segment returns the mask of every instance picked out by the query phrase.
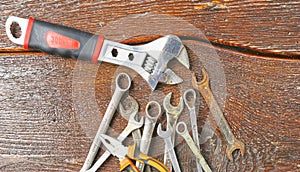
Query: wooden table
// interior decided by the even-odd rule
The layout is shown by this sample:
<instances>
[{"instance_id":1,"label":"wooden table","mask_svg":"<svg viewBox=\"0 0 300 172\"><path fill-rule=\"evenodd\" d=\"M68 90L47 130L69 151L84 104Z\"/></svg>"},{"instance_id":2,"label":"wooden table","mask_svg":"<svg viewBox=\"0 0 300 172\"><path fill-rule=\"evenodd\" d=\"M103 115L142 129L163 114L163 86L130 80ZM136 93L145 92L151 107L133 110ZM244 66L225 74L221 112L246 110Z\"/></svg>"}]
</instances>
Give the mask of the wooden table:
<instances>
[{"instance_id":1,"label":"wooden table","mask_svg":"<svg viewBox=\"0 0 300 172\"><path fill-rule=\"evenodd\" d=\"M79 171L84 161L93 138L112 94L115 74L127 70L134 78L133 86L129 93L139 101L142 113L148 100L161 100L164 94L172 91L174 96L172 101L175 106L185 88L189 88L189 82L175 86L158 85L157 90L152 92L143 79L130 70L106 63L96 64L68 59L35 51L28 51L10 42L6 35L4 27L7 17L11 15L27 18L31 17L76 28L93 33L102 34L110 39L131 44L139 44L151 41L161 35L172 33L181 37L187 48L190 57L191 69L201 79L201 67L207 68L211 76L213 88L220 104L224 105L224 114L235 135L246 144L245 156L241 157L238 152L234 152L234 161L230 162L225 155L225 144L215 126L204 100L200 96L199 103L198 121L200 134L206 124L216 129L213 136L201 145L202 153L214 171L300 171L300 131L299 127L300 97L300 71L299 67L300 37L300 2L294 1L288 3L267 1L187 1L103 1L99 2L77 1L25 1L13 2L5 0L1 2L0 31L0 171ZM187 145L178 138L176 148L183 171L191 171L195 163L193 156ZM126 121L116 114L112 126L110 133L115 135L124 129ZM116 158L110 158L99 171L118 171L118 162ZM190 75L175 63L176 71L188 81ZM163 155L155 154L160 160ZM158 150L153 145L151 151ZM166 121L163 116L159 122ZM187 115L186 109L183 116Z\"/></svg>"}]
</instances>

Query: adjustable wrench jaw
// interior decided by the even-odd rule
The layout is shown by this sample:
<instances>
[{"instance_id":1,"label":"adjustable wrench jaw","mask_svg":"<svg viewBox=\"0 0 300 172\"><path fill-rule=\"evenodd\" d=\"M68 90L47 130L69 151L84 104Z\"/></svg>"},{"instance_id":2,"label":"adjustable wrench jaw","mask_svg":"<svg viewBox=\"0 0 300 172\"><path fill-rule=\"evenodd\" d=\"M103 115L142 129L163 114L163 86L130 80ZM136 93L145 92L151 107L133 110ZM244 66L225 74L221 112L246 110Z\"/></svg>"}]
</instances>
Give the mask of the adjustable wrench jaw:
<instances>
[{"instance_id":1,"label":"adjustable wrench jaw","mask_svg":"<svg viewBox=\"0 0 300 172\"><path fill-rule=\"evenodd\" d=\"M168 35L153 41L147 44L139 46L131 46L127 45L106 40L104 40L101 53L98 58L98 61L103 61L127 67L132 69L141 75L144 80L148 83L152 90L154 90L159 82L167 84L177 84L182 82L183 80L167 67L168 62L174 58L175 58L183 65L187 68L189 68L189 61L187 52L181 41L177 36L172 35Z\"/></svg>"}]
</instances>

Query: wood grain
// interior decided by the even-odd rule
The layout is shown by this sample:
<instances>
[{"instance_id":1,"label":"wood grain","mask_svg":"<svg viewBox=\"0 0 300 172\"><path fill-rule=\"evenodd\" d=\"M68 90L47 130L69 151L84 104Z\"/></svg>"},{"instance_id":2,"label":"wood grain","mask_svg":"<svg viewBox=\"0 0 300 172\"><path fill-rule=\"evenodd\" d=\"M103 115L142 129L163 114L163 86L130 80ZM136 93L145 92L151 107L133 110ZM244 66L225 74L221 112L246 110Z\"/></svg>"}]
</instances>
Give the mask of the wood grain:
<instances>
[{"instance_id":1,"label":"wood grain","mask_svg":"<svg viewBox=\"0 0 300 172\"><path fill-rule=\"evenodd\" d=\"M74 86L80 81L74 80L74 71L78 70L76 60L60 58L39 53L30 55L17 53L18 54L2 54L0 58L1 64L0 81L1 97L0 108L1 112L0 123L1 131L0 154L2 159L0 167L2 171L78 171L85 159L93 135L85 130L88 126L96 125L104 112L110 98L114 74L127 69L105 63L98 65L84 63L82 71L96 70L95 90L96 102L100 112L95 116L88 116L85 120L74 107ZM202 151L213 171L294 171L299 170L298 161L300 153L298 148L299 142L299 68L300 60L275 60L271 58L264 58L242 54L223 49L215 48L224 67L226 79L226 88L227 94L225 104L225 114L234 134L246 143L246 155L241 157L234 153L235 163L230 163L224 154L225 146L220 138L215 136L207 142L202 145ZM139 76L135 76L132 89L129 93L139 100L142 112L149 99L158 99L154 93L149 95L150 90ZM178 154L182 168L188 171L194 162L191 153L185 143L178 138L177 151L186 152ZM199 115L198 121L201 129L210 116L208 108L200 98ZM179 86L171 87L159 86L157 90L158 94L173 91L175 104L182 93L173 90L180 90ZM216 58L206 56L198 57L190 53L192 68L199 76L202 63L197 62L203 58ZM112 124L113 134L120 132L124 126L119 124L126 122L118 114ZM101 170L110 171L116 171L118 167L117 158L111 158ZM84 95L83 99L90 101L91 95ZM205 50L208 46L200 45L197 48ZM98 128L89 128L95 132ZM152 150L157 150L157 147L152 147ZM81 75L91 76L91 74L83 74ZM219 81L212 79L212 83ZM84 84L80 86L85 90Z\"/></svg>"},{"instance_id":2,"label":"wood grain","mask_svg":"<svg viewBox=\"0 0 300 172\"><path fill-rule=\"evenodd\" d=\"M187 1L183 0L177 1L103 1L99 2L79 1L44 1L1 1L0 9L2 13L0 17L0 43L1 51L17 47L8 40L5 34L4 25L8 16L12 15L26 18L31 17L80 29L88 32L100 34L99 29L111 22L130 15L135 15L137 16L153 14L162 14L179 17L185 20L201 30L209 40L217 44L224 45L228 45L232 47L238 47L238 50L245 50L253 53L260 52L260 53L275 54L286 57L299 57L299 38L300 2L296 1L283 2L271 1L256 1L250 0L237 2L233 0L219 1L214 0L200 1ZM112 29L111 34L119 31Z\"/></svg>"}]
</instances>

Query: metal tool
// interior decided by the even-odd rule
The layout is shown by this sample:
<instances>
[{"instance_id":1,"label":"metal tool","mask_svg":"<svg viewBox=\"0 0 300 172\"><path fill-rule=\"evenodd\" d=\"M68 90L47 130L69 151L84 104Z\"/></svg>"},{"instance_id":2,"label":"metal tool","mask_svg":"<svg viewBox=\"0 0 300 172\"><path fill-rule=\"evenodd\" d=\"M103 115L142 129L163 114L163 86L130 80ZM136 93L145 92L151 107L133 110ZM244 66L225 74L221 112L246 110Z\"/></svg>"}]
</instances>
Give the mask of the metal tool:
<instances>
[{"instance_id":1,"label":"metal tool","mask_svg":"<svg viewBox=\"0 0 300 172\"><path fill-rule=\"evenodd\" d=\"M205 69L203 67L202 69L203 79L201 82L197 82L195 75L193 77L192 83L193 87L199 91L204 98L217 124L220 128L220 130L226 141L227 148L226 149L226 154L229 160L233 161L233 159L232 154L234 150L239 149L241 153L242 157L243 156L245 151L245 147L244 143L237 139L233 134L221 110L210 88L209 81L209 77Z\"/></svg>"},{"instance_id":2,"label":"metal tool","mask_svg":"<svg viewBox=\"0 0 300 172\"><path fill-rule=\"evenodd\" d=\"M102 61L119 65L125 66L134 70L142 76L153 90L154 90L159 81L166 84L177 84L182 82L181 78L175 74L172 70L167 67L168 62L175 57L182 65L189 69L189 61L187 52L179 37L172 35L168 35L147 44L139 46L131 46L107 40L105 40L103 36L95 35L74 29L33 19L33 18L26 19L10 16L6 22L6 31L7 35L11 41L17 44L24 45L24 48L38 49L47 53L54 54L58 54L64 57L70 57L88 60L92 60L93 62ZM22 32L19 38L14 37L10 30L13 23L17 23L20 27Z\"/></svg>"},{"instance_id":3,"label":"metal tool","mask_svg":"<svg viewBox=\"0 0 300 172\"><path fill-rule=\"evenodd\" d=\"M171 105L170 98L171 100L172 93L170 93L166 96L165 97L163 102L163 106L166 112L167 118L167 126L168 124L170 129L171 127L172 134L171 132L171 137L172 145L174 145L175 139L175 133L176 135L175 129L177 122L178 119L184 107L184 103L182 97L180 99L179 103L176 107ZM172 171L172 164L168 152L167 154L168 148L166 147L165 146L164 162Z\"/></svg>"},{"instance_id":4,"label":"metal tool","mask_svg":"<svg viewBox=\"0 0 300 172\"><path fill-rule=\"evenodd\" d=\"M133 111L129 118L128 123L126 127L121 133L118 137L117 140L121 142L125 140L130 133L131 133L135 130L141 127L144 123L144 117L141 118L139 122L138 120L137 122L136 117L138 115L138 111ZM95 172L107 159L111 154L109 151L105 151L102 155L93 166L92 168L87 171L89 172ZM132 109L139 109L134 107L133 107ZM100 136L99 135L99 139L102 140L104 139L100 139Z\"/></svg>"},{"instance_id":5,"label":"metal tool","mask_svg":"<svg viewBox=\"0 0 300 172\"><path fill-rule=\"evenodd\" d=\"M144 154L140 153L138 149L136 148L136 144L130 145L129 147L125 147L121 142L111 137L104 134L101 134L101 139L107 150L111 152L113 155L118 157L120 161L120 171L126 170L134 172L140 172L132 162L131 160L134 160L151 166L155 168L161 172L170 172L170 171L164 164L157 160Z\"/></svg>"},{"instance_id":6,"label":"metal tool","mask_svg":"<svg viewBox=\"0 0 300 172\"><path fill-rule=\"evenodd\" d=\"M158 118L161 115L162 111L161 107L159 103L155 101L150 101L146 106L146 115L144 127L142 137L140 148L141 153L145 154L149 154L148 153L150 146L153 132ZM137 166L140 170L140 171L144 171L144 164L139 163ZM145 167L145 171L147 172L151 169Z\"/></svg>"},{"instance_id":7,"label":"metal tool","mask_svg":"<svg viewBox=\"0 0 300 172\"><path fill-rule=\"evenodd\" d=\"M174 150L174 145L173 145L171 136L173 132L171 127L169 126L171 125L167 125L167 127L166 131L163 131L162 128L161 124L159 124L157 130L157 134L164 139L165 144L167 148L167 151L169 155L170 159L171 162L175 172L181 172L180 167L178 162L177 157Z\"/></svg>"},{"instance_id":8,"label":"metal tool","mask_svg":"<svg viewBox=\"0 0 300 172\"><path fill-rule=\"evenodd\" d=\"M196 98L196 93L194 89L189 89L185 91L183 97L185 104L188 108L189 109L190 119L192 129L193 139L199 150L200 150L200 144L199 140L198 133L197 119L195 106ZM202 169L200 164L197 160L196 163L198 172L202 172Z\"/></svg>"},{"instance_id":9,"label":"metal tool","mask_svg":"<svg viewBox=\"0 0 300 172\"><path fill-rule=\"evenodd\" d=\"M95 137L91 146L88 154L84 164L81 170L81 172L83 172L87 170L92 164L98 151L101 144L100 135L101 134L106 133L109 127L110 121L111 121L113 116L120 101L124 93L129 90L129 89L131 85L131 79L128 74L124 73L121 73L117 75L116 80L116 87L113 95L104 115L101 122Z\"/></svg>"},{"instance_id":10,"label":"metal tool","mask_svg":"<svg viewBox=\"0 0 300 172\"><path fill-rule=\"evenodd\" d=\"M197 162L201 165L205 172L211 172L211 170L207 163L205 159L200 152L200 150L193 140L191 136L190 136L188 131L187 128L186 124L183 122L179 122L176 127L176 129L177 133L181 135L185 140L192 151L196 157L197 158ZM179 129L182 127L183 127L183 129ZM200 166L201 172L202 170Z\"/></svg>"},{"instance_id":11,"label":"metal tool","mask_svg":"<svg viewBox=\"0 0 300 172\"><path fill-rule=\"evenodd\" d=\"M137 113L139 108L138 102L131 96L129 95L124 99L126 99L126 103L127 101L129 105L130 103L130 107L129 109L125 109L121 102L120 104L119 102L118 110L122 117L128 121L129 121L131 113ZM137 129L132 132L132 133L134 141L138 146L139 147L141 141L141 137L142 138L140 129ZM138 117L138 115L135 116Z\"/></svg>"}]
</instances>

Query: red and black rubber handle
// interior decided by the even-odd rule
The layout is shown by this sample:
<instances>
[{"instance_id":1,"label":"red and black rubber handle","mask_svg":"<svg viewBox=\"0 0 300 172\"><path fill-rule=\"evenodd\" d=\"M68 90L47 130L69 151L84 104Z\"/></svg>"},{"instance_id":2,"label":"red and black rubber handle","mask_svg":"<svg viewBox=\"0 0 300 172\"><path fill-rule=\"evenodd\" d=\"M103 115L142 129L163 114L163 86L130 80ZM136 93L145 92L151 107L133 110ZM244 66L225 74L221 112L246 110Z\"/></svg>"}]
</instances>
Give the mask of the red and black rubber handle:
<instances>
[{"instance_id":1,"label":"red and black rubber handle","mask_svg":"<svg viewBox=\"0 0 300 172\"><path fill-rule=\"evenodd\" d=\"M84 59L88 60L92 60L93 62L97 62L101 49L103 44L104 38L103 36L96 35L71 28L59 25L37 20L30 18L28 24L24 42L24 48L28 49L29 48L33 49L37 49L50 54L57 54L63 57L68 57Z\"/></svg>"}]
</instances>

